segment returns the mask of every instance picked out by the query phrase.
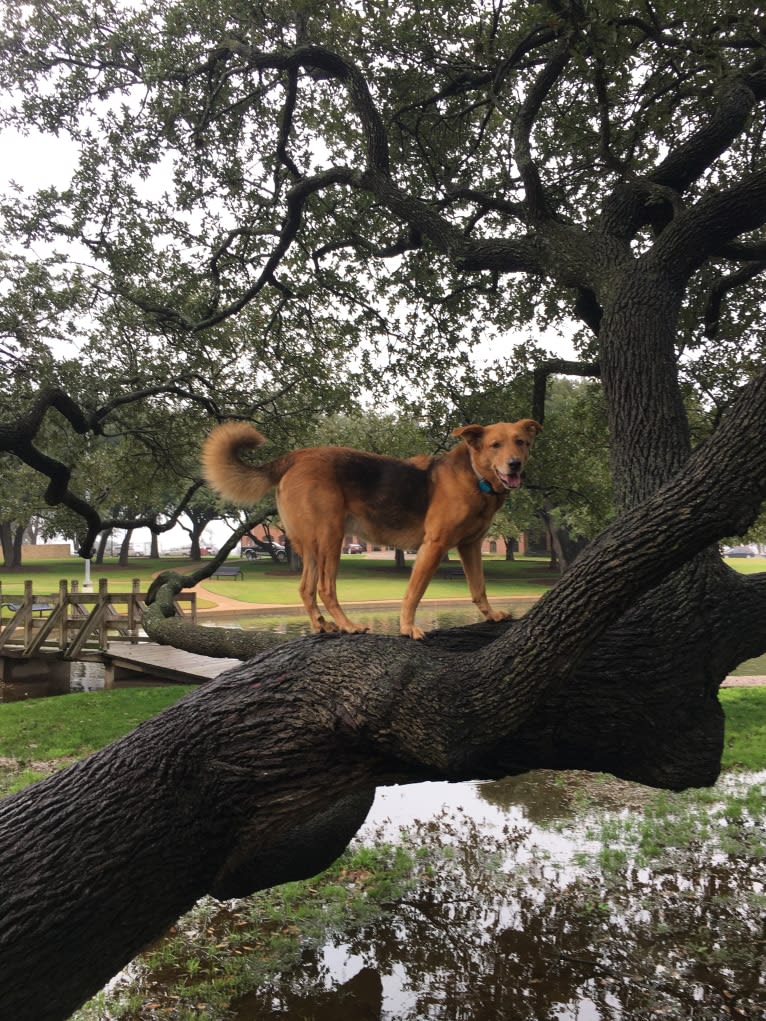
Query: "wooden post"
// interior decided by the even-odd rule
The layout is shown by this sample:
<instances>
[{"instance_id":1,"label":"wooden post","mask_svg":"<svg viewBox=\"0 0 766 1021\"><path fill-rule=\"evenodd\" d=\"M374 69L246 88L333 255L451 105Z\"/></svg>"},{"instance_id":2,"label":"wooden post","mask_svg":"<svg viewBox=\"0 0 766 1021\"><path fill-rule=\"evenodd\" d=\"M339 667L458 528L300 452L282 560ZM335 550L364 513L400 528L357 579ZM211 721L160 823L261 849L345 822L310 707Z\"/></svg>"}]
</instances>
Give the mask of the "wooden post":
<instances>
[{"instance_id":1,"label":"wooden post","mask_svg":"<svg viewBox=\"0 0 766 1021\"><path fill-rule=\"evenodd\" d=\"M69 614L68 597L68 584L66 580L60 580L58 597L59 601L59 606L63 608L59 618L58 637L58 646L61 651L66 647L68 636L67 622Z\"/></svg>"},{"instance_id":2,"label":"wooden post","mask_svg":"<svg viewBox=\"0 0 766 1021\"><path fill-rule=\"evenodd\" d=\"M104 688L107 690L115 688L116 669L113 660L106 658L104 660Z\"/></svg>"},{"instance_id":3,"label":"wooden post","mask_svg":"<svg viewBox=\"0 0 766 1021\"><path fill-rule=\"evenodd\" d=\"M100 577L98 587L98 607L101 612L99 627L99 647L106 650L108 643L108 633L107 620L109 596L108 595L108 580Z\"/></svg>"},{"instance_id":4,"label":"wooden post","mask_svg":"<svg viewBox=\"0 0 766 1021\"><path fill-rule=\"evenodd\" d=\"M32 639L33 621L33 606L34 602L33 589L33 582L27 579L24 583L24 591L23 602L25 613L25 637L24 641L25 647L28 647Z\"/></svg>"},{"instance_id":5,"label":"wooden post","mask_svg":"<svg viewBox=\"0 0 766 1021\"><path fill-rule=\"evenodd\" d=\"M131 643L136 644L139 639L139 627L141 616L139 607L140 591L140 579L133 579L132 584L132 590L128 602L128 631Z\"/></svg>"}]
</instances>

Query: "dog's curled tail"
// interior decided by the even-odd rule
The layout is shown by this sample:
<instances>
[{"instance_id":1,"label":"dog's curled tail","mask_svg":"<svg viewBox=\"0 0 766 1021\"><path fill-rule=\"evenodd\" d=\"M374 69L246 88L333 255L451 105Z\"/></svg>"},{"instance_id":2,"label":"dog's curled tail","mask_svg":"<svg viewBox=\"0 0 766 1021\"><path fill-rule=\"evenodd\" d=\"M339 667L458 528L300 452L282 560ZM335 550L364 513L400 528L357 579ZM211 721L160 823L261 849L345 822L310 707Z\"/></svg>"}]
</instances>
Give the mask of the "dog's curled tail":
<instances>
[{"instance_id":1,"label":"dog's curled tail","mask_svg":"<svg viewBox=\"0 0 766 1021\"><path fill-rule=\"evenodd\" d=\"M270 464L262 466L245 463L239 457L240 451L258 448L264 441L264 437L252 426L242 421L230 421L217 426L210 434L203 445L201 455L204 477L214 490L226 498L244 505L254 504L277 483L279 476L272 474Z\"/></svg>"}]
</instances>

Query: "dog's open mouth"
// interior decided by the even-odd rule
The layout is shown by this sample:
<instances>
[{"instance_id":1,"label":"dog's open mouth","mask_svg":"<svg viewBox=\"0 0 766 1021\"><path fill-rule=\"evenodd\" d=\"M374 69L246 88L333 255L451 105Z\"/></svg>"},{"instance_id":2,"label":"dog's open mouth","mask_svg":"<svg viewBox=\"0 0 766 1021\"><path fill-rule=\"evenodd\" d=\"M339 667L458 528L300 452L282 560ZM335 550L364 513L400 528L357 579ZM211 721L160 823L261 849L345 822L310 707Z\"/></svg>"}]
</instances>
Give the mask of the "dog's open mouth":
<instances>
[{"instance_id":1,"label":"dog's open mouth","mask_svg":"<svg viewBox=\"0 0 766 1021\"><path fill-rule=\"evenodd\" d=\"M495 469L496 475L504 487L509 490L519 488L521 485L521 476L520 472L516 472L509 474L502 473L497 469Z\"/></svg>"}]
</instances>

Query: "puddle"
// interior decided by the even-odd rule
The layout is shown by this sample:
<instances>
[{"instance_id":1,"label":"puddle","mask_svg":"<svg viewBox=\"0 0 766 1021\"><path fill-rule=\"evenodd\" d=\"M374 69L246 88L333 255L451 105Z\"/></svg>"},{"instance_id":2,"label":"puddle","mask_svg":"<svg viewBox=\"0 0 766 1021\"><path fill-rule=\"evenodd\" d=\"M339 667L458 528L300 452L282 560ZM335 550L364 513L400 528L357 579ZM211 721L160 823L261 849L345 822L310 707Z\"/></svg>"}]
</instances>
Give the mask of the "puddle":
<instances>
[{"instance_id":1,"label":"puddle","mask_svg":"<svg viewBox=\"0 0 766 1021\"><path fill-rule=\"evenodd\" d=\"M275 611L252 611L248 613L217 613L214 618L204 618L201 622L208 626L236 626L246 629L264 629L291 638L310 634L311 630L303 609L296 609L293 616L278 616ZM417 614L417 623L426 631L462 626L481 621L483 616L466 600L463 606L448 602L420 603ZM396 634L399 628L399 610L394 606L364 606L347 604L347 610L354 621L363 624L373 633ZM514 617L520 617L534 605L534 600L513 599L507 601L507 607Z\"/></svg>"},{"instance_id":2,"label":"puddle","mask_svg":"<svg viewBox=\"0 0 766 1021\"><path fill-rule=\"evenodd\" d=\"M82 1018L147 1018L319 1021L500 1021L712 1021L766 1018L763 914L766 910L763 808L766 774L728 777L716 794L665 795L608 778L540 772L502 781L477 784L432 783L381 789L354 846L397 844L414 861L412 882L393 897L354 919L344 900L339 917L316 930L301 919L324 909L331 895L317 880L304 885L300 900L280 899L283 888L222 905L208 898L178 925L173 944L174 968L167 969L168 952L156 951L161 964L132 966L134 1006L125 1013L83 1013ZM267 951L254 944L269 935L293 934L292 951L269 972L262 967ZM364 900L364 880L344 872L331 883L332 896ZM654 839L667 844L649 861L633 826L655 818ZM227 981L240 992L216 1006L214 990ZM645 802L645 812L618 807L629 790L631 802ZM683 820L686 843L667 836Z\"/></svg>"},{"instance_id":3,"label":"puddle","mask_svg":"<svg viewBox=\"0 0 766 1021\"><path fill-rule=\"evenodd\" d=\"M766 1018L762 908L766 906L763 860L729 857L700 847L677 862L605 872L595 863L603 842L588 836L593 820L604 821L600 807L574 815L568 797L542 773L519 779L478 785L424 784L413 790L394 788L381 791L365 826L378 840L406 830L420 847L437 844L449 850L430 880L406 895L393 911L350 935L342 933L303 953L300 965L279 982L239 1000L233 1016L239 1021L334 1018L421 1021L429 1019L506 1019L574 1021L634 1021L665 1018L717 1021L727 1017ZM745 782L764 785L766 773Z\"/></svg>"}]
</instances>

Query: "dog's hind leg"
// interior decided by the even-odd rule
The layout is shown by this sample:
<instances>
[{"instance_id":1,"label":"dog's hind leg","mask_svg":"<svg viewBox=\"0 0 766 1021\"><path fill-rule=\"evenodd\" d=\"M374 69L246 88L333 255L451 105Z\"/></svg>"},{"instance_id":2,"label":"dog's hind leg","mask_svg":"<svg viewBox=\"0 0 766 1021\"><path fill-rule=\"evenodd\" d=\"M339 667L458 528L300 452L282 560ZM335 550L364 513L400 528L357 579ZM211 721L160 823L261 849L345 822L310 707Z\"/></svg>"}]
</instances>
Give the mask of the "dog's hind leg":
<instances>
[{"instance_id":1,"label":"dog's hind leg","mask_svg":"<svg viewBox=\"0 0 766 1021\"><path fill-rule=\"evenodd\" d=\"M318 585L320 598L328 612L333 618L341 631L349 633L360 633L369 630L351 621L348 617L338 601L336 583L338 565L342 540L342 535L336 543L331 544L333 548L322 549L318 555Z\"/></svg>"},{"instance_id":2,"label":"dog's hind leg","mask_svg":"<svg viewBox=\"0 0 766 1021\"><path fill-rule=\"evenodd\" d=\"M506 612L493 609L487 598L480 542L472 542L464 544L458 544L458 552L464 569L472 600L479 610L487 620L496 621L507 619L510 615Z\"/></svg>"},{"instance_id":3,"label":"dog's hind leg","mask_svg":"<svg viewBox=\"0 0 766 1021\"><path fill-rule=\"evenodd\" d=\"M329 632L337 630L336 625L330 621L325 620L319 610L316 596L317 592L319 572L316 554L314 551L306 551L302 556L303 565L299 591L305 608L311 623L312 630L316 632Z\"/></svg>"}]
</instances>

